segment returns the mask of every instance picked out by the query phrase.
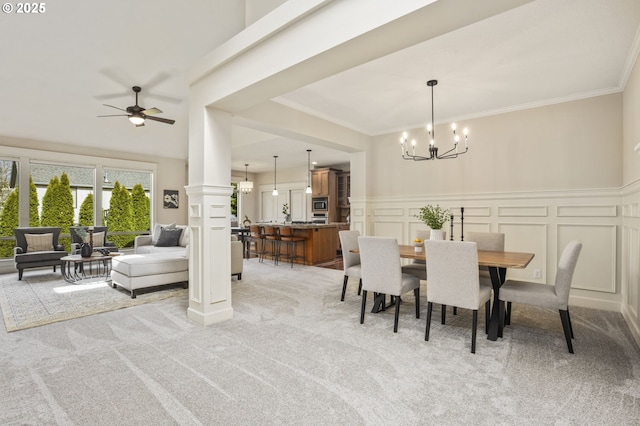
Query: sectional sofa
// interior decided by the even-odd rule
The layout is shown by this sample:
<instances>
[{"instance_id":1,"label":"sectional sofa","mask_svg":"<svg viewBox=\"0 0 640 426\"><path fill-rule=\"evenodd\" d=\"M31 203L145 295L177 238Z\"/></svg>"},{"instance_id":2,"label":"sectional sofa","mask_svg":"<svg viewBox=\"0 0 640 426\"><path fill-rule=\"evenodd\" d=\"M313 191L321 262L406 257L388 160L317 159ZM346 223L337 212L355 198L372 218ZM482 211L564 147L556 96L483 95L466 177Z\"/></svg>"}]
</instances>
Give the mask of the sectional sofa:
<instances>
[{"instance_id":1,"label":"sectional sofa","mask_svg":"<svg viewBox=\"0 0 640 426\"><path fill-rule=\"evenodd\" d=\"M114 257L112 261L111 279L114 289L119 286L129 291L132 298L135 298L139 291L169 284L182 283L185 289L188 285L189 228L183 225L179 225L173 224L156 224L151 235L136 236L134 244L134 254ZM236 275L241 280L243 268L243 244L232 235L231 248L231 275Z\"/></svg>"}]
</instances>

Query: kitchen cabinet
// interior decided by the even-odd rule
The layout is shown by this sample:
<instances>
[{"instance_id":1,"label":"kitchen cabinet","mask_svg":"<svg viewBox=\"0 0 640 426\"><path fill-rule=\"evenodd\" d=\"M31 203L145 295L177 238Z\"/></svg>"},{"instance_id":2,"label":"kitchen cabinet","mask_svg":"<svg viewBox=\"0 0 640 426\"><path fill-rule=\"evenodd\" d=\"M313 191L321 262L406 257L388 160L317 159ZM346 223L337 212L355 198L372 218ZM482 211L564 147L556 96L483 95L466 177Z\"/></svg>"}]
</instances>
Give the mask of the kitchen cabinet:
<instances>
[{"instance_id":1,"label":"kitchen cabinet","mask_svg":"<svg viewBox=\"0 0 640 426\"><path fill-rule=\"evenodd\" d=\"M312 171L312 196L319 197L335 197L336 191L336 171L332 169L320 169Z\"/></svg>"},{"instance_id":2,"label":"kitchen cabinet","mask_svg":"<svg viewBox=\"0 0 640 426\"><path fill-rule=\"evenodd\" d=\"M337 174L337 206L341 208L348 208L350 205L349 199L350 193L350 172L341 172Z\"/></svg>"}]
</instances>

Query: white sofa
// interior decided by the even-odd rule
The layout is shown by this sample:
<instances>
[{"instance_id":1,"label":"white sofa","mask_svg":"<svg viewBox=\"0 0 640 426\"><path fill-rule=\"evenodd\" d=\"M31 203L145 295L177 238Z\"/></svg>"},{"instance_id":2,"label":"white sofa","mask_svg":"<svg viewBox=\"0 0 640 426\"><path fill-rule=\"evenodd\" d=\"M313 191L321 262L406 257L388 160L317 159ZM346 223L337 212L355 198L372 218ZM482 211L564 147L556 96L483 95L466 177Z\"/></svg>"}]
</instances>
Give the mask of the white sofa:
<instances>
[{"instance_id":1,"label":"white sofa","mask_svg":"<svg viewBox=\"0 0 640 426\"><path fill-rule=\"evenodd\" d=\"M185 289L188 284L188 251L189 231L187 227L170 224L165 226L182 227L183 231L177 246L161 247L156 246L157 238L153 238L153 234L136 237L134 245L136 254L115 257L112 261L111 279L114 288L119 286L128 290L134 299L139 290L182 282ZM231 276L236 275L238 280L242 279L243 263L243 243L237 240L237 236L231 236ZM162 226L155 225L154 230L157 236Z\"/></svg>"}]
</instances>

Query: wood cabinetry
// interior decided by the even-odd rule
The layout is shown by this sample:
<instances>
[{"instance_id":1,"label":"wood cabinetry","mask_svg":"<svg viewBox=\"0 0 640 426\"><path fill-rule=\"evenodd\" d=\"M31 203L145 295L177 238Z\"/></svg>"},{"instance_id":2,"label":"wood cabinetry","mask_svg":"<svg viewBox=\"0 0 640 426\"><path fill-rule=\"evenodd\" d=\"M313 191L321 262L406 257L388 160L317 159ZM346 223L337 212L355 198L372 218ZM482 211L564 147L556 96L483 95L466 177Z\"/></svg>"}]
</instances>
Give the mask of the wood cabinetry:
<instances>
[{"instance_id":1,"label":"wood cabinetry","mask_svg":"<svg viewBox=\"0 0 640 426\"><path fill-rule=\"evenodd\" d=\"M337 205L342 208L350 206L349 198L350 194L350 172L341 172L337 174Z\"/></svg>"},{"instance_id":2,"label":"wood cabinetry","mask_svg":"<svg viewBox=\"0 0 640 426\"><path fill-rule=\"evenodd\" d=\"M336 191L336 171L332 169L319 169L312 172L312 196L321 197L335 197Z\"/></svg>"}]
</instances>

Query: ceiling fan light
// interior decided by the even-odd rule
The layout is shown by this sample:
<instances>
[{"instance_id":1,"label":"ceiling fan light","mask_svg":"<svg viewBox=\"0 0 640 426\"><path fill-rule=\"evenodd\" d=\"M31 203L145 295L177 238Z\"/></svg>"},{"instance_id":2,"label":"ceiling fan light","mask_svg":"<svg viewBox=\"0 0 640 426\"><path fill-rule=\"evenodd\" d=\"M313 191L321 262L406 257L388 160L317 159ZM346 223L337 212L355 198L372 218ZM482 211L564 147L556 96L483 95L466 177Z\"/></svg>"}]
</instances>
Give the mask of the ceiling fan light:
<instances>
[{"instance_id":1,"label":"ceiling fan light","mask_svg":"<svg viewBox=\"0 0 640 426\"><path fill-rule=\"evenodd\" d=\"M129 116L129 120L132 124L136 125L140 125L144 123L145 119L142 117L138 115L131 115Z\"/></svg>"}]
</instances>

